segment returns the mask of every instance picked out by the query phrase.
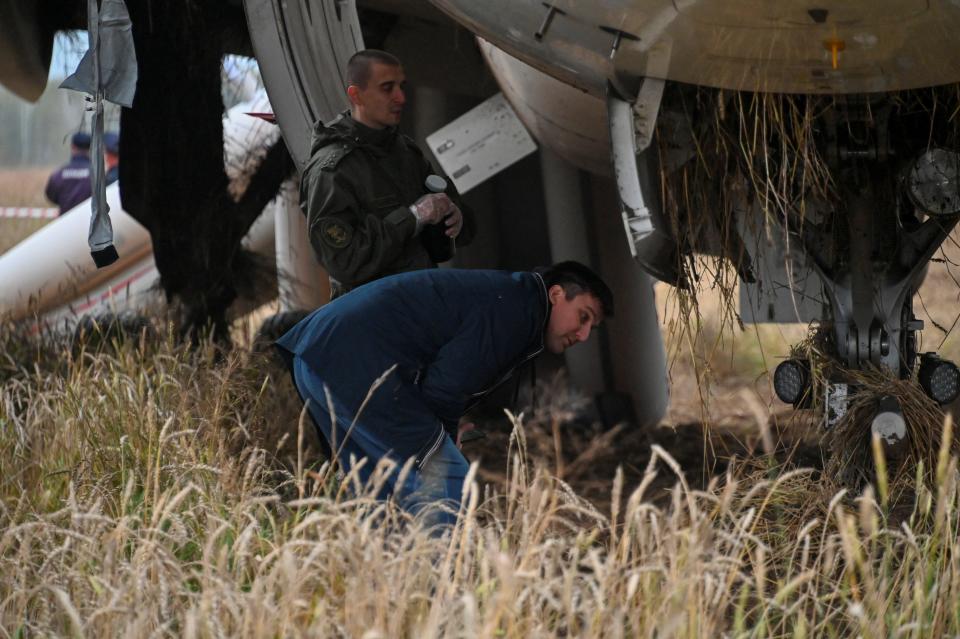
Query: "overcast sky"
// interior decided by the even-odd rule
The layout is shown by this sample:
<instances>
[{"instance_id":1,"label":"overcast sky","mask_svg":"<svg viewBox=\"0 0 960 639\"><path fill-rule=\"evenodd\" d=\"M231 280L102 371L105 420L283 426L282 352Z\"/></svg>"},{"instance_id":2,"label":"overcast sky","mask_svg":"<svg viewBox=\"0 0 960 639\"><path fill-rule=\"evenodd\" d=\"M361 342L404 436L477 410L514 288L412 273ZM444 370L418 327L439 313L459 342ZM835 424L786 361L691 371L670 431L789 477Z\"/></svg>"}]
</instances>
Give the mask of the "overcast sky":
<instances>
[{"instance_id":1,"label":"overcast sky","mask_svg":"<svg viewBox=\"0 0 960 639\"><path fill-rule=\"evenodd\" d=\"M88 46L88 37L86 31L73 31L69 32L58 32L55 37L50 70L48 78L52 80L64 78L75 70L83 54Z\"/></svg>"}]
</instances>

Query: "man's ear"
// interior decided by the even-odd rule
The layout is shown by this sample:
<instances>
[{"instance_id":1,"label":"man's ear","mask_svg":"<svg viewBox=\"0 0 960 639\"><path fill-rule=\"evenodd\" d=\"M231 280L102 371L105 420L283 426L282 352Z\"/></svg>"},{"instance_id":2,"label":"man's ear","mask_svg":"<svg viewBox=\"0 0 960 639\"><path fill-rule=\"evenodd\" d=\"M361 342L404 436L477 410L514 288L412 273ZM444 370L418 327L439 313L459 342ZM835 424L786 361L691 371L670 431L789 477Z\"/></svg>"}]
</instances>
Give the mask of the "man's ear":
<instances>
[{"instance_id":1,"label":"man's ear","mask_svg":"<svg viewBox=\"0 0 960 639\"><path fill-rule=\"evenodd\" d=\"M559 301L561 297L565 297L565 292L562 286L558 284L553 284L548 291L548 298L552 306L554 305Z\"/></svg>"},{"instance_id":2,"label":"man's ear","mask_svg":"<svg viewBox=\"0 0 960 639\"><path fill-rule=\"evenodd\" d=\"M347 87L346 93L352 105L360 105L360 89L355 85L351 85Z\"/></svg>"}]
</instances>

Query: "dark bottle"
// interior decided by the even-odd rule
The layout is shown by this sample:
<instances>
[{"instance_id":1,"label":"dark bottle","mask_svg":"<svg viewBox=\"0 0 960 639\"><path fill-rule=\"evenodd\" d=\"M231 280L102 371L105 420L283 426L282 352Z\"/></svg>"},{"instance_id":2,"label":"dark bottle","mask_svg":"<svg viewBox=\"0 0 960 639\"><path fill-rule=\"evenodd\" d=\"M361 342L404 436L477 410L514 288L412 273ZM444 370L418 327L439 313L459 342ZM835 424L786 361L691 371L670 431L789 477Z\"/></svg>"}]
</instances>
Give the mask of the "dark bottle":
<instances>
[{"instance_id":1,"label":"dark bottle","mask_svg":"<svg viewBox=\"0 0 960 639\"><path fill-rule=\"evenodd\" d=\"M446 262L453 258L456 252L455 238L450 238L445 234L447 229L446 218L438 224L428 225L421 230L421 240L431 259L436 263ZM447 188L447 181L441 176L430 174L425 180L424 185L428 192L435 193L444 193Z\"/></svg>"}]
</instances>

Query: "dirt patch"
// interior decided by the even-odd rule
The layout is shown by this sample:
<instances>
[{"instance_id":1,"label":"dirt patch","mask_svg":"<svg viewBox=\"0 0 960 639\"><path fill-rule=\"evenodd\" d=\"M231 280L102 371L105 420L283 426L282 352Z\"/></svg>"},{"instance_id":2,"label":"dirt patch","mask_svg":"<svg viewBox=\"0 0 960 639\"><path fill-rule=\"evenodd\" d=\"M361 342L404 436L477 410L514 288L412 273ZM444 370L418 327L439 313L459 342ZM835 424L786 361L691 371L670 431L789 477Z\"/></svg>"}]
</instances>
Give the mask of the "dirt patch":
<instances>
[{"instance_id":1,"label":"dirt patch","mask_svg":"<svg viewBox=\"0 0 960 639\"><path fill-rule=\"evenodd\" d=\"M609 511L613 496L612 489L618 469L623 473L623 489L621 495L624 499L639 486L652 459L656 456L657 479L648 487L648 496L656 501L669 498L670 490L680 479L679 470L684 480L694 489L704 489L714 477L725 473L731 461L749 459L755 465L823 468L823 457L816 444L784 429L772 428L770 455L764 451L763 438L728 428L706 427L698 422L644 429L622 424L606 431L595 425L584 427L568 423L532 421L524 425L526 444L523 455L528 469L543 468L567 482L574 491L602 510ZM508 459L521 455L517 440L511 437L508 425L487 423L487 438L464 445L463 451L468 460L480 462L479 479L502 488L507 485ZM671 460L660 456L662 450ZM670 467L676 461L676 469Z\"/></svg>"}]
</instances>

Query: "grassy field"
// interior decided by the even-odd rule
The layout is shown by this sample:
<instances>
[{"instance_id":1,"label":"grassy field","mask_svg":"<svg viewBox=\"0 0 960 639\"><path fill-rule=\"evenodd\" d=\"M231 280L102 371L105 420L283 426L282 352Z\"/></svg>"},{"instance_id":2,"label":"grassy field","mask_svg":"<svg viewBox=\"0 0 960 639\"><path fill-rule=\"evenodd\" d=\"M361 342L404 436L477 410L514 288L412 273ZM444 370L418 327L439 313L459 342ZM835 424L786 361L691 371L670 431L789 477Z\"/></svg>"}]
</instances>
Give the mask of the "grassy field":
<instances>
[{"instance_id":1,"label":"grassy field","mask_svg":"<svg viewBox=\"0 0 960 639\"><path fill-rule=\"evenodd\" d=\"M210 348L188 353L167 339L95 352L77 349L72 353L5 333L2 337L0 411L0 636L348 637L934 637L960 634L960 544L957 537L960 485L957 462L942 451L928 485L909 472L858 492L840 489L811 470L791 468L762 455L736 464L701 488L690 484L667 450L654 445L640 482L627 482L618 470L607 488L610 506L601 510L583 499L534 452L550 431L543 424L512 422L506 480L469 488L459 525L443 537L426 533L419 523L337 475L303 446L306 426L289 400L289 386L269 363L243 350L218 355Z\"/></svg>"},{"instance_id":2,"label":"grassy field","mask_svg":"<svg viewBox=\"0 0 960 639\"><path fill-rule=\"evenodd\" d=\"M0 169L0 206L48 207L53 205L44 197L44 190L48 177L55 167L40 167L36 168L12 169Z\"/></svg>"},{"instance_id":3,"label":"grassy field","mask_svg":"<svg viewBox=\"0 0 960 639\"><path fill-rule=\"evenodd\" d=\"M677 320L676 298L657 289L671 364L672 404L663 429L602 431L568 423L582 399L559 383L545 386L541 410L495 423L485 448L466 451L477 465L458 526L441 537L424 531L421 522L370 496L375 491L339 474L315 453L315 437L284 371L243 344L256 322L237 325L235 351L186 350L170 335L97 349L26 338L0 327L0 637L68 636L253 637L324 636L339 637L931 637L960 635L960 471L946 448L917 467L889 464L874 450L880 472L869 486L839 484L825 471L816 451L798 451L781 429L767 373L809 329L801 326L736 326L718 292L700 295L700 329L695 338ZM960 255L952 241L921 289L926 346L960 351L954 332L959 288L950 272ZM31 231L0 219L0 247ZM41 185L41 171L8 183ZM0 204L46 206L32 196Z\"/></svg>"}]
</instances>

